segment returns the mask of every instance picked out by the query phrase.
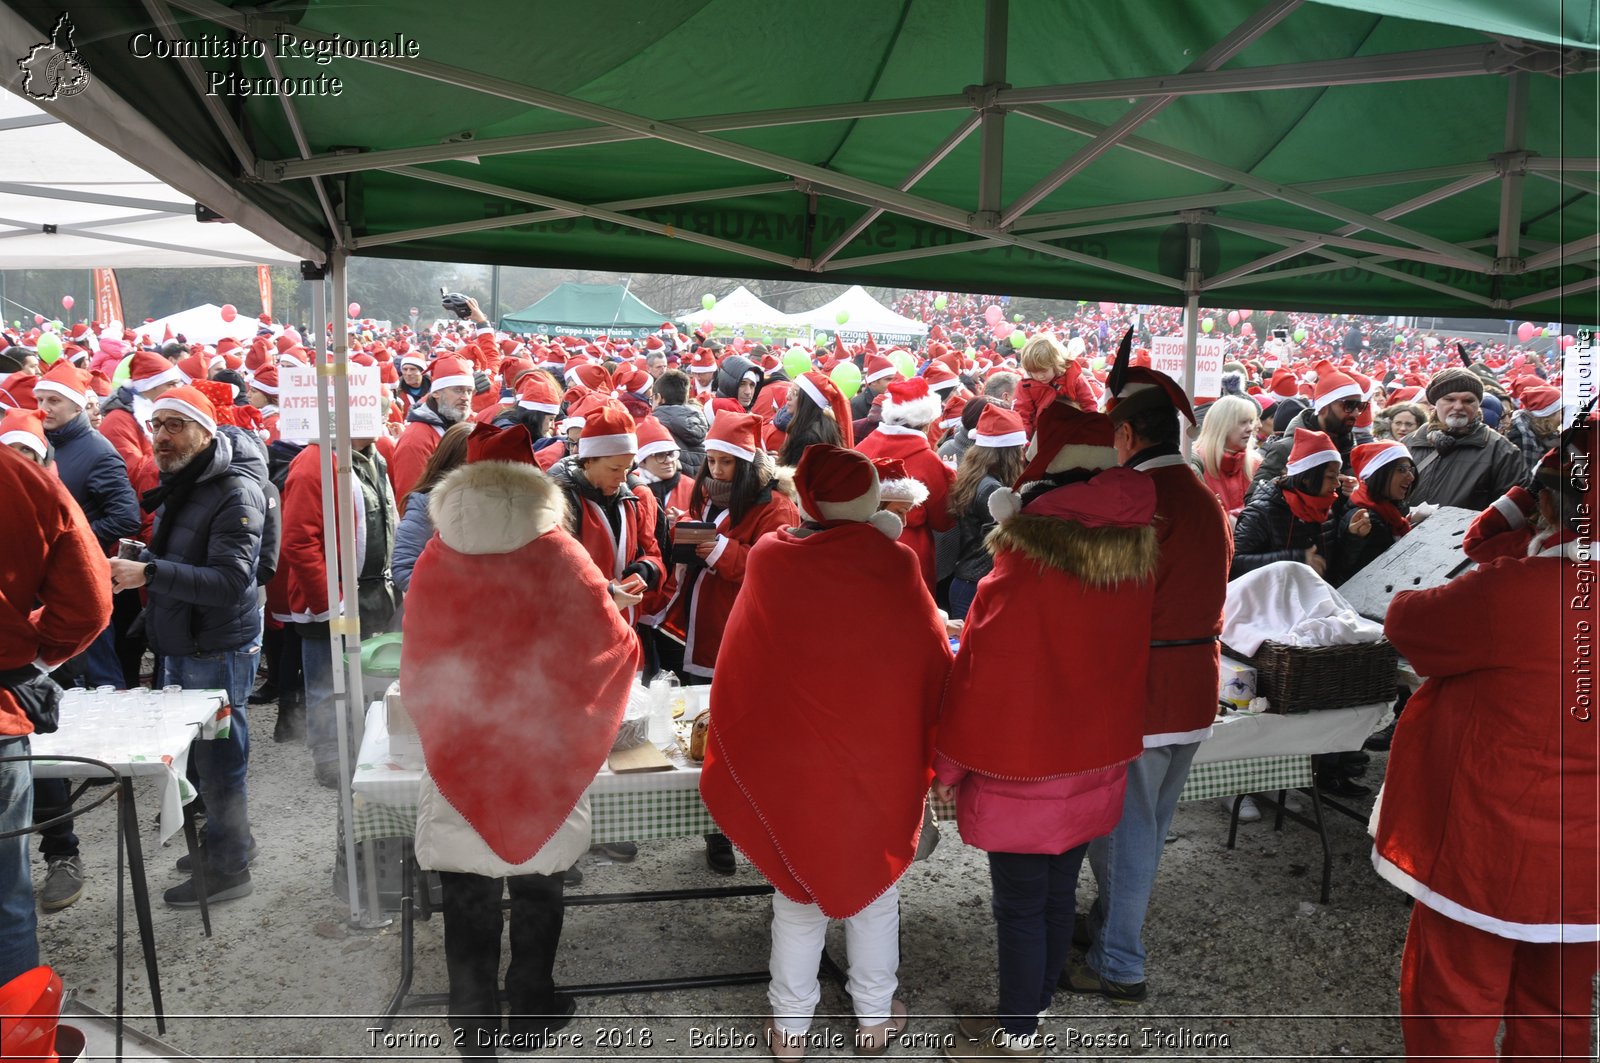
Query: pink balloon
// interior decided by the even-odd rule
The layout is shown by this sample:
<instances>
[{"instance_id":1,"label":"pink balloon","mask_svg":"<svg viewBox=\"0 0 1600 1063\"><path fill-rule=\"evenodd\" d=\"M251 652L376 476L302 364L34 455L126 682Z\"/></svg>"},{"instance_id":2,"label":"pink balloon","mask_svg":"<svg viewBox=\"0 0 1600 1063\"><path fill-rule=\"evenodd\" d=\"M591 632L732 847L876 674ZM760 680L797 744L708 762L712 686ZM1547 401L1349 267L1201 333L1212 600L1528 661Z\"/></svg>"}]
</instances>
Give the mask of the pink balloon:
<instances>
[{"instance_id":1,"label":"pink balloon","mask_svg":"<svg viewBox=\"0 0 1600 1063\"><path fill-rule=\"evenodd\" d=\"M73 308L75 300L70 294L66 296L63 296L61 301L64 309L69 311Z\"/></svg>"},{"instance_id":2,"label":"pink balloon","mask_svg":"<svg viewBox=\"0 0 1600 1063\"><path fill-rule=\"evenodd\" d=\"M1101 312L1108 315L1114 313L1116 309L1116 304L1108 301L1103 301L1099 303L1099 308Z\"/></svg>"},{"instance_id":3,"label":"pink balloon","mask_svg":"<svg viewBox=\"0 0 1600 1063\"><path fill-rule=\"evenodd\" d=\"M1518 326L1516 333L1520 342L1527 343L1536 335L1538 330L1531 322L1524 322Z\"/></svg>"},{"instance_id":4,"label":"pink balloon","mask_svg":"<svg viewBox=\"0 0 1600 1063\"><path fill-rule=\"evenodd\" d=\"M360 304L356 302L351 302L348 307L349 317L354 318L358 317L360 313Z\"/></svg>"},{"instance_id":5,"label":"pink balloon","mask_svg":"<svg viewBox=\"0 0 1600 1063\"><path fill-rule=\"evenodd\" d=\"M224 304L220 309L220 317L225 322L231 323L237 316L237 312L236 307L232 304Z\"/></svg>"},{"instance_id":6,"label":"pink balloon","mask_svg":"<svg viewBox=\"0 0 1600 1063\"><path fill-rule=\"evenodd\" d=\"M1014 326L1010 323L1003 320L992 324L992 332L995 339L1003 341L1007 339L1014 329Z\"/></svg>"},{"instance_id":7,"label":"pink balloon","mask_svg":"<svg viewBox=\"0 0 1600 1063\"><path fill-rule=\"evenodd\" d=\"M1240 334L1244 336L1251 336L1254 332L1253 325L1245 321L1239 328Z\"/></svg>"},{"instance_id":8,"label":"pink balloon","mask_svg":"<svg viewBox=\"0 0 1600 1063\"><path fill-rule=\"evenodd\" d=\"M1252 315L1254 311L1246 309L1239 312L1241 320L1248 320Z\"/></svg>"},{"instance_id":9,"label":"pink balloon","mask_svg":"<svg viewBox=\"0 0 1600 1063\"><path fill-rule=\"evenodd\" d=\"M45 319L42 314L34 314L34 321L36 325L41 325L44 323Z\"/></svg>"},{"instance_id":10,"label":"pink balloon","mask_svg":"<svg viewBox=\"0 0 1600 1063\"><path fill-rule=\"evenodd\" d=\"M1241 319L1241 315L1239 311L1235 310L1229 312L1227 316L1227 320L1230 327L1235 328L1239 326Z\"/></svg>"},{"instance_id":11,"label":"pink balloon","mask_svg":"<svg viewBox=\"0 0 1600 1063\"><path fill-rule=\"evenodd\" d=\"M1569 334L1567 335L1562 335L1559 340L1559 346L1564 350L1572 346L1575 342L1575 337Z\"/></svg>"},{"instance_id":12,"label":"pink balloon","mask_svg":"<svg viewBox=\"0 0 1600 1063\"><path fill-rule=\"evenodd\" d=\"M986 322L992 326L994 326L1003 319L1003 310L998 304L992 304L985 308L984 315Z\"/></svg>"}]
</instances>

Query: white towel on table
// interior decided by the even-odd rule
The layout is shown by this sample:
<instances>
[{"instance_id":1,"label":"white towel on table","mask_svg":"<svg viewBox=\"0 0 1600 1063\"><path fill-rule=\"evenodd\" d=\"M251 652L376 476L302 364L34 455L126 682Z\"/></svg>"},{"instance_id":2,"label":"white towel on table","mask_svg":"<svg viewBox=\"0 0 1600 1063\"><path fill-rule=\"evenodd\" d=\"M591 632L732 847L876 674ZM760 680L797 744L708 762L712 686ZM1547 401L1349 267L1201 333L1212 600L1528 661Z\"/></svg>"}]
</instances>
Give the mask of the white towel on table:
<instances>
[{"instance_id":1,"label":"white towel on table","mask_svg":"<svg viewBox=\"0 0 1600 1063\"><path fill-rule=\"evenodd\" d=\"M1222 642L1242 654L1254 655L1262 643L1269 640L1291 646L1326 646L1374 642L1383 636L1383 626L1363 617L1310 567L1300 562L1283 560L1253 571L1228 584Z\"/></svg>"}]
</instances>

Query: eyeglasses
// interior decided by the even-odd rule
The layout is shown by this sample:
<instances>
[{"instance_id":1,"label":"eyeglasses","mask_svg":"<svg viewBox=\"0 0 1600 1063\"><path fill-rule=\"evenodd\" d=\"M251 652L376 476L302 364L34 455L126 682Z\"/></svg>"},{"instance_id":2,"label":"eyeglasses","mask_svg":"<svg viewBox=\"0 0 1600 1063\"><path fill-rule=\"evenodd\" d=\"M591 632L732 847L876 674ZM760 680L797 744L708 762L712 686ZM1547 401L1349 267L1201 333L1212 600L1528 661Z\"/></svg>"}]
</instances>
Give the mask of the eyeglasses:
<instances>
[{"instance_id":1,"label":"eyeglasses","mask_svg":"<svg viewBox=\"0 0 1600 1063\"><path fill-rule=\"evenodd\" d=\"M152 419L145 422L153 436L164 432L169 435L176 435L185 431L194 422L184 418L170 418L166 419Z\"/></svg>"},{"instance_id":2,"label":"eyeglasses","mask_svg":"<svg viewBox=\"0 0 1600 1063\"><path fill-rule=\"evenodd\" d=\"M1340 400L1340 403L1344 408L1346 412L1360 413L1365 411L1369 408L1370 403L1366 401L1346 400Z\"/></svg>"}]
</instances>

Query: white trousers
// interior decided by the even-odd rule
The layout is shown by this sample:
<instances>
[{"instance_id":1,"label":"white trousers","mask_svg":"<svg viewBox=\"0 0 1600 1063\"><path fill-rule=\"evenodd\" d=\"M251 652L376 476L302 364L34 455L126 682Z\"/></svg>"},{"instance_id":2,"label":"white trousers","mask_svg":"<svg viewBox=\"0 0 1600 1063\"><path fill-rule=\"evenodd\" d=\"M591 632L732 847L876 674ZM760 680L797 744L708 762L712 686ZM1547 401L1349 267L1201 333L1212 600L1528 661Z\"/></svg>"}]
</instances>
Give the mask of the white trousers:
<instances>
[{"instance_id":1,"label":"white trousers","mask_svg":"<svg viewBox=\"0 0 1600 1063\"><path fill-rule=\"evenodd\" d=\"M821 995L818 973L830 919L814 904L799 904L776 892L773 896L772 946L769 966L771 975L768 994L776 1027L784 1034L803 1034L807 1032ZM853 1002L859 1024L865 1026L887 1022L897 982L899 943L898 889L894 886L856 915L844 920L848 965L847 990Z\"/></svg>"}]
</instances>

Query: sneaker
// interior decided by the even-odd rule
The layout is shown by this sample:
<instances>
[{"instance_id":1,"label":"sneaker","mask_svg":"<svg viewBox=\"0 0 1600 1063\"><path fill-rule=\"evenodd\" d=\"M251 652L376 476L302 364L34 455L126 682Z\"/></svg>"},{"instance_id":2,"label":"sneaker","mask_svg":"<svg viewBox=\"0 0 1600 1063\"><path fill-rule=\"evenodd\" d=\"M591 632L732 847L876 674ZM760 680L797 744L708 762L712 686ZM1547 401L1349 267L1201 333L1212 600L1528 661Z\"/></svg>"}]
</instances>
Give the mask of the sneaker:
<instances>
[{"instance_id":1,"label":"sneaker","mask_svg":"<svg viewBox=\"0 0 1600 1063\"><path fill-rule=\"evenodd\" d=\"M1391 722L1390 724L1370 735L1363 744L1363 750L1386 752L1390 749L1395 728L1395 723Z\"/></svg>"},{"instance_id":2,"label":"sneaker","mask_svg":"<svg viewBox=\"0 0 1600 1063\"><path fill-rule=\"evenodd\" d=\"M704 836L706 842L705 859L707 867L717 874L730 876L735 874L737 869L736 860L731 842L725 835L717 833Z\"/></svg>"},{"instance_id":3,"label":"sneaker","mask_svg":"<svg viewBox=\"0 0 1600 1063\"><path fill-rule=\"evenodd\" d=\"M53 857L47 858L47 869L40 900L41 911L52 912L66 908L79 900L83 892L83 871L81 857L75 854L71 856Z\"/></svg>"},{"instance_id":4,"label":"sneaker","mask_svg":"<svg viewBox=\"0 0 1600 1063\"><path fill-rule=\"evenodd\" d=\"M991 1039L1000 1026L997 1018L992 1015L969 1015L959 1017L957 1023L957 1032L961 1037L974 1044Z\"/></svg>"},{"instance_id":5,"label":"sneaker","mask_svg":"<svg viewBox=\"0 0 1600 1063\"><path fill-rule=\"evenodd\" d=\"M1238 815L1238 821L1242 823L1256 822L1262 818L1258 807L1250 795L1245 795L1239 800ZM1231 796L1219 798L1219 804L1231 815L1233 811L1235 798Z\"/></svg>"},{"instance_id":6,"label":"sneaker","mask_svg":"<svg viewBox=\"0 0 1600 1063\"><path fill-rule=\"evenodd\" d=\"M222 873L215 869L207 868L207 901L211 904L248 896L253 890L249 869L245 867L232 874ZM163 899L167 905L177 908L193 908L199 906L199 892L195 879L191 879L164 892Z\"/></svg>"},{"instance_id":7,"label":"sneaker","mask_svg":"<svg viewBox=\"0 0 1600 1063\"><path fill-rule=\"evenodd\" d=\"M1148 996L1147 982L1121 983L1105 979L1092 969L1082 957L1072 956L1068 961L1058 982L1058 987L1077 993L1098 993L1114 1003L1131 1005L1143 1002Z\"/></svg>"},{"instance_id":8,"label":"sneaker","mask_svg":"<svg viewBox=\"0 0 1600 1063\"><path fill-rule=\"evenodd\" d=\"M963 1045L957 1037L946 1042L944 1053L947 1059L960 1063L965 1061L1003 1059L1044 1059L1044 1039L1038 1033L1024 1038L1012 1038L997 1024L986 1038Z\"/></svg>"},{"instance_id":9,"label":"sneaker","mask_svg":"<svg viewBox=\"0 0 1600 1063\"><path fill-rule=\"evenodd\" d=\"M636 858L638 850L636 843L629 841L601 843L591 847L596 851L605 856L614 862L623 863L633 862Z\"/></svg>"},{"instance_id":10,"label":"sneaker","mask_svg":"<svg viewBox=\"0 0 1600 1063\"><path fill-rule=\"evenodd\" d=\"M186 854L177 859L175 867L177 871L187 874L192 871L193 865L190 855ZM245 862L247 866L253 862L259 850L256 841L252 837L245 851ZM199 842L198 849L203 858L206 854L206 840L202 837Z\"/></svg>"}]
</instances>

